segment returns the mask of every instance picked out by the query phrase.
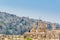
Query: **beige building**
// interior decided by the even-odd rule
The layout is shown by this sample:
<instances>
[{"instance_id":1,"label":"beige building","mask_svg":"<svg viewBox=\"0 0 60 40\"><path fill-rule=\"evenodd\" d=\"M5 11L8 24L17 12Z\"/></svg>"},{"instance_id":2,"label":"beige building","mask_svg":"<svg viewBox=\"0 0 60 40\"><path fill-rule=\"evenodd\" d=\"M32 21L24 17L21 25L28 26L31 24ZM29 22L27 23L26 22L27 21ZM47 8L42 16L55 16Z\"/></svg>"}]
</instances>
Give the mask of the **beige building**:
<instances>
[{"instance_id":1,"label":"beige building","mask_svg":"<svg viewBox=\"0 0 60 40\"><path fill-rule=\"evenodd\" d=\"M60 40L60 30L57 30L56 27L56 23L54 23L50 26L52 26L52 30L50 32L47 27L48 26L46 22L42 22L40 19L38 22L38 28L36 28L36 23L33 23L32 28L30 31L31 32L27 32L23 35L6 35L0 34L0 40L25 40L25 38L32 38L32 40Z\"/></svg>"},{"instance_id":2,"label":"beige building","mask_svg":"<svg viewBox=\"0 0 60 40\"><path fill-rule=\"evenodd\" d=\"M0 35L0 40L24 40L24 36L18 35L1 35L0 33L1 37Z\"/></svg>"},{"instance_id":3,"label":"beige building","mask_svg":"<svg viewBox=\"0 0 60 40\"><path fill-rule=\"evenodd\" d=\"M47 28L47 23L45 22L43 23L40 19L38 22L38 28L36 30L36 23L33 23L33 27L30 32L26 32L24 35L25 38L29 38L27 37L40 40L55 40L53 39L57 40L60 40L60 30L57 30L56 27L56 23L54 23L50 26L52 26L52 30L50 32Z\"/></svg>"}]
</instances>

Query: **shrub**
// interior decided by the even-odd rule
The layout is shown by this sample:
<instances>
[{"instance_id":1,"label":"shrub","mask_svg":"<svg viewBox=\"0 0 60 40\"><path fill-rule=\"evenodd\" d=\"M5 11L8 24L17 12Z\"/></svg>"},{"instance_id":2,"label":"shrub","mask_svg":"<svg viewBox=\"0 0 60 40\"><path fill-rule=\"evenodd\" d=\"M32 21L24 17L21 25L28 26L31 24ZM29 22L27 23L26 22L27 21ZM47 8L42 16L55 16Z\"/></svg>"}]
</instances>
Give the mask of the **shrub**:
<instances>
[{"instance_id":1,"label":"shrub","mask_svg":"<svg viewBox=\"0 0 60 40\"><path fill-rule=\"evenodd\" d=\"M33 40L30 38L26 38L26 40Z\"/></svg>"}]
</instances>

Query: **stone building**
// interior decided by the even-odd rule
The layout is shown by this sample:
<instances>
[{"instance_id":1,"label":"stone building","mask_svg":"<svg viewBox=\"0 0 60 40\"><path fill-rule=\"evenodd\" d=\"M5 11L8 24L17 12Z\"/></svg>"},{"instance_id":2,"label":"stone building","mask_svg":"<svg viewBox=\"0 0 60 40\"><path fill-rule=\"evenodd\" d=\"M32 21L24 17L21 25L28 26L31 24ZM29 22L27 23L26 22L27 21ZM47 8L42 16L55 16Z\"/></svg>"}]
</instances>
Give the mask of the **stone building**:
<instances>
[{"instance_id":1,"label":"stone building","mask_svg":"<svg viewBox=\"0 0 60 40\"><path fill-rule=\"evenodd\" d=\"M49 31L47 27L48 27L46 22L42 22L40 19L38 22L38 28L36 28L36 23L33 23L33 24L32 28L30 32L26 32L24 35L25 38L29 38L27 37L35 39L42 40L46 39L47 40L53 40L54 39L58 40L59 39L60 40L60 30L57 30L56 27L56 23L54 23L50 26L52 26L52 30Z\"/></svg>"}]
</instances>

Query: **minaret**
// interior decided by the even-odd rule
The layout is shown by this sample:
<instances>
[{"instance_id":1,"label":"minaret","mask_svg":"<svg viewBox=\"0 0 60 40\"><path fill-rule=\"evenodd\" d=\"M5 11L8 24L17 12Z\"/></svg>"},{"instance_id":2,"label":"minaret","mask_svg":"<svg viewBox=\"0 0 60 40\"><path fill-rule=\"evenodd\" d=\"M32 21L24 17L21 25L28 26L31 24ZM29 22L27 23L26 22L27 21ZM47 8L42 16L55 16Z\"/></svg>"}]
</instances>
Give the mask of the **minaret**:
<instances>
[{"instance_id":1,"label":"minaret","mask_svg":"<svg viewBox=\"0 0 60 40\"><path fill-rule=\"evenodd\" d=\"M36 32L36 23L33 23L31 32Z\"/></svg>"},{"instance_id":2,"label":"minaret","mask_svg":"<svg viewBox=\"0 0 60 40\"><path fill-rule=\"evenodd\" d=\"M52 32L53 36L51 36L55 38L56 36L55 37L56 33L56 23L52 23Z\"/></svg>"},{"instance_id":3,"label":"minaret","mask_svg":"<svg viewBox=\"0 0 60 40\"><path fill-rule=\"evenodd\" d=\"M42 25L42 20L38 20L38 30L39 32L42 31L42 27L43 23Z\"/></svg>"},{"instance_id":4,"label":"minaret","mask_svg":"<svg viewBox=\"0 0 60 40\"><path fill-rule=\"evenodd\" d=\"M47 23L45 21L43 25L43 29L46 33L47 29Z\"/></svg>"},{"instance_id":5,"label":"minaret","mask_svg":"<svg viewBox=\"0 0 60 40\"><path fill-rule=\"evenodd\" d=\"M42 21L40 19L38 22L38 29L41 29L42 27Z\"/></svg>"},{"instance_id":6,"label":"minaret","mask_svg":"<svg viewBox=\"0 0 60 40\"><path fill-rule=\"evenodd\" d=\"M56 23L53 23L52 26L52 30L56 30Z\"/></svg>"}]
</instances>

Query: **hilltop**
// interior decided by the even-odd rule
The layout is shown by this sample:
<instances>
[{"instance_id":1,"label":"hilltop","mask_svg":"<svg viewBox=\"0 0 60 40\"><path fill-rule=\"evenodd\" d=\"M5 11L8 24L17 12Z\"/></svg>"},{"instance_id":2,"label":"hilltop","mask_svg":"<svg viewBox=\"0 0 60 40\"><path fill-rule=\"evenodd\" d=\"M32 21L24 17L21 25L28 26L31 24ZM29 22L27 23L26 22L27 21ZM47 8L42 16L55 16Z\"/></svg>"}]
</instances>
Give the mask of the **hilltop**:
<instances>
[{"instance_id":1,"label":"hilltop","mask_svg":"<svg viewBox=\"0 0 60 40\"><path fill-rule=\"evenodd\" d=\"M8 34L6 35L11 34L12 36L12 34L16 35L21 34L23 34L28 31L31 30L32 26L32 23L35 22L36 22L37 25L38 19L34 19L27 17L19 17L15 15L4 12L0 12L0 34ZM48 26L48 29L52 30L51 29L51 24L53 23L47 22ZM57 29L60 29L60 24L57 24ZM44 22L44 21L43 20L43 22Z\"/></svg>"}]
</instances>

